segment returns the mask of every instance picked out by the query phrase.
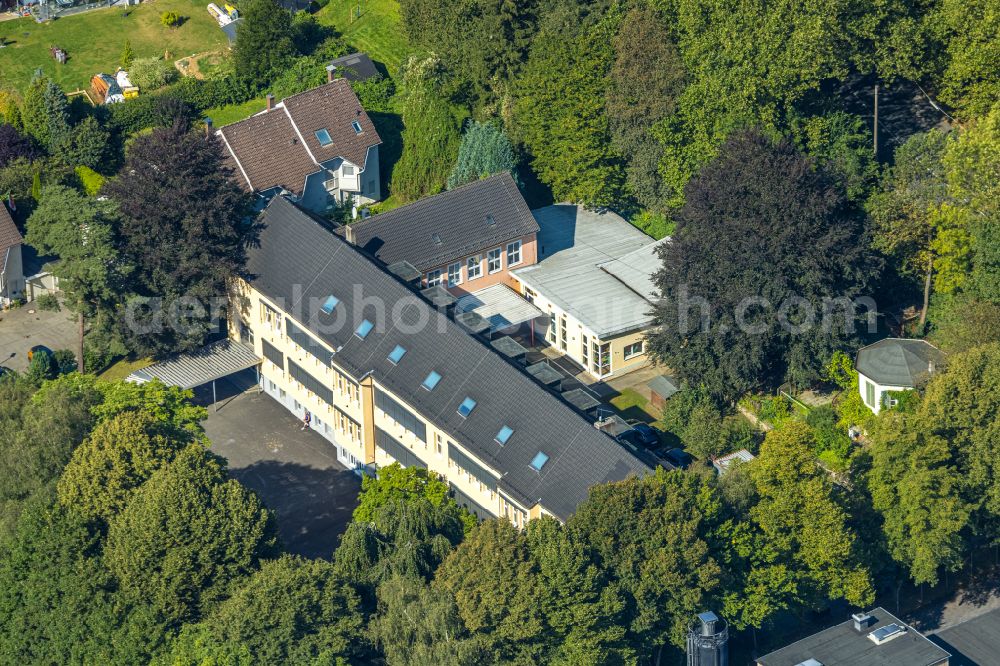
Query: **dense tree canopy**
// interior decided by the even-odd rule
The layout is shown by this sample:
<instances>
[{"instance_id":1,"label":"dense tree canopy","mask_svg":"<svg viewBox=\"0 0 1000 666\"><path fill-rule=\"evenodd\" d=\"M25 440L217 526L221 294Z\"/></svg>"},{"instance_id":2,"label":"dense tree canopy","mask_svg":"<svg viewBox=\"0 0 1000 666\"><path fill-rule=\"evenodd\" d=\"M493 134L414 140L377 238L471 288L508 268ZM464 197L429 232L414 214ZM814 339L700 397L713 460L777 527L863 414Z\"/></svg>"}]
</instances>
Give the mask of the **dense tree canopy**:
<instances>
[{"instance_id":1,"label":"dense tree canopy","mask_svg":"<svg viewBox=\"0 0 1000 666\"><path fill-rule=\"evenodd\" d=\"M854 318L830 299L850 299L866 295L865 287L878 270L878 263L866 252L863 220L850 208L827 174L785 142L774 142L758 133L735 134L722 148L719 156L690 183L672 242L662 249L663 268L654 279L663 298L656 311L657 330L649 337L654 355L694 385L703 384L715 395L735 398L749 390L777 384L786 379L808 381L819 377L822 360L854 336Z\"/></svg>"},{"instance_id":2,"label":"dense tree canopy","mask_svg":"<svg viewBox=\"0 0 1000 666\"><path fill-rule=\"evenodd\" d=\"M237 29L237 37L233 50L233 62L236 75L243 86L256 92L278 77L290 65L295 54L292 25L292 14L273 0L245 0L240 7L240 20Z\"/></svg>"}]
</instances>

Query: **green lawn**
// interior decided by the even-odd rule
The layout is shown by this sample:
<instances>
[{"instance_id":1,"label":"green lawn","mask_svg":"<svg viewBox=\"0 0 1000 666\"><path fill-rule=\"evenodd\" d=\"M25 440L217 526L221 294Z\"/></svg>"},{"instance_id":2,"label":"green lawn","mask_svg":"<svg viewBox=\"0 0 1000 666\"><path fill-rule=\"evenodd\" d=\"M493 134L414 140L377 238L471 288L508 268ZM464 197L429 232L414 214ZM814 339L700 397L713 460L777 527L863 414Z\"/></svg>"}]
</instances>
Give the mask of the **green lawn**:
<instances>
[{"instance_id":1,"label":"green lawn","mask_svg":"<svg viewBox=\"0 0 1000 666\"><path fill-rule=\"evenodd\" d=\"M316 13L317 20L321 23L332 27L341 34L346 42L360 51L366 52L373 60L385 64L391 74L395 74L411 50L404 34L397 0L329 0L327 4ZM351 20L352 13L360 5L361 17Z\"/></svg>"},{"instance_id":2,"label":"green lawn","mask_svg":"<svg viewBox=\"0 0 1000 666\"><path fill-rule=\"evenodd\" d=\"M235 104L218 107L213 108L205 111L203 115L211 118L214 126L219 127L243 120L256 113L265 109L266 105L266 99L261 97L239 104Z\"/></svg>"},{"instance_id":3,"label":"green lawn","mask_svg":"<svg viewBox=\"0 0 1000 666\"><path fill-rule=\"evenodd\" d=\"M140 369L147 367L153 363L152 358L145 358L130 360L127 358L122 358L98 375L99 380L110 382L123 380L133 372Z\"/></svg>"},{"instance_id":4,"label":"green lawn","mask_svg":"<svg viewBox=\"0 0 1000 666\"><path fill-rule=\"evenodd\" d=\"M6 39L7 47L0 50L0 85L22 89L29 81L36 68L40 67L66 91L89 88L90 77L99 72L113 73L117 66L125 39L129 39L137 57L162 56L167 50L171 60L206 51L227 48L228 44L224 34L206 11L207 2L200 0L151 0L129 10L128 16L123 17L123 8L102 9L65 17L43 24L36 24L31 18L0 22L0 38ZM163 11L174 11L186 18L181 26L172 29L160 25L159 16ZM60 65L53 60L48 50L53 44L67 51L69 58L66 64Z\"/></svg>"}]
</instances>

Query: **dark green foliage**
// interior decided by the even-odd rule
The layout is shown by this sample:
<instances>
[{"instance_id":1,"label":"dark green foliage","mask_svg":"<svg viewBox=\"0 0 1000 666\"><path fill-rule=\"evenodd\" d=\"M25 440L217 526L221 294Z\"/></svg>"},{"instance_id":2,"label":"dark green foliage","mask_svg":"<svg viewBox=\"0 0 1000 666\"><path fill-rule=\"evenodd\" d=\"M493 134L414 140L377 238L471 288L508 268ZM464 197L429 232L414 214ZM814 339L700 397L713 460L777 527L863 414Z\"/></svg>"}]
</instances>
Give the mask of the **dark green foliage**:
<instances>
[{"instance_id":1,"label":"dark green foliage","mask_svg":"<svg viewBox=\"0 0 1000 666\"><path fill-rule=\"evenodd\" d=\"M46 350L38 350L33 355L25 374L28 379L36 384L40 384L46 380L55 378L58 372L58 368L54 356Z\"/></svg>"},{"instance_id":2,"label":"dark green foliage","mask_svg":"<svg viewBox=\"0 0 1000 666\"><path fill-rule=\"evenodd\" d=\"M0 170L6 167L14 160L20 158L25 158L30 160L37 156L37 152L33 147L30 140L26 137L21 135L16 128L8 124L0 124Z\"/></svg>"},{"instance_id":3,"label":"dark green foliage","mask_svg":"<svg viewBox=\"0 0 1000 666\"><path fill-rule=\"evenodd\" d=\"M533 43L529 58L515 86L515 99L511 123L513 136L531 156L531 165L540 180L549 186L556 201L566 200L596 206L611 205L621 201L624 183L620 159L610 144L610 130L604 107L605 78L611 61L611 41L620 22L620 16L611 14L595 25L581 29L581 9L561 5L546 16Z\"/></svg>"},{"instance_id":4,"label":"dark green foliage","mask_svg":"<svg viewBox=\"0 0 1000 666\"><path fill-rule=\"evenodd\" d=\"M933 299L929 316L932 326L929 337L941 349L950 353L962 352L983 344L1000 341L1000 305L978 300L967 294L942 295Z\"/></svg>"},{"instance_id":5,"label":"dark green foliage","mask_svg":"<svg viewBox=\"0 0 1000 666\"><path fill-rule=\"evenodd\" d=\"M51 152L69 137L70 131L69 105L66 96L58 86L44 75L36 75L25 93L22 114L25 124L25 130L41 145Z\"/></svg>"},{"instance_id":6,"label":"dark green foliage","mask_svg":"<svg viewBox=\"0 0 1000 666\"><path fill-rule=\"evenodd\" d=\"M306 56L297 59L279 74L268 91L274 95L276 99L282 99L301 92L317 87L327 81L327 73L324 65L329 62L326 58Z\"/></svg>"},{"instance_id":7,"label":"dark green foliage","mask_svg":"<svg viewBox=\"0 0 1000 666\"><path fill-rule=\"evenodd\" d=\"M107 166L105 162L110 141L110 135L93 116L88 116L72 128L67 140L60 146L56 155L70 167L83 166L96 170L105 170Z\"/></svg>"},{"instance_id":8,"label":"dark green foliage","mask_svg":"<svg viewBox=\"0 0 1000 666\"><path fill-rule=\"evenodd\" d=\"M128 287L139 299L156 298L160 301L131 301L132 316L119 319L119 330L130 348L143 354L176 352L200 347L217 322L219 300L225 297L225 280L240 271L246 259L246 247L256 237L257 227L246 219L248 199L231 178L214 143L205 140L201 134L173 126L137 138L132 144L120 175L106 184L104 190L120 210L121 253L136 267Z\"/></svg>"},{"instance_id":9,"label":"dark green foliage","mask_svg":"<svg viewBox=\"0 0 1000 666\"><path fill-rule=\"evenodd\" d=\"M367 80L351 82L351 86L363 108L370 114L388 113L392 111L391 100L396 91L395 82L390 78L378 76ZM383 141L386 136L382 135Z\"/></svg>"},{"instance_id":10,"label":"dark green foliage","mask_svg":"<svg viewBox=\"0 0 1000 666\"><path fill-rule=\"evenodd\" d=\"M804 384L821 376L821 361L853 339L855 322L840 300L865 295L865 287L880 266L865 249L863 224L825 172L784 142L775 143L757 133L737 133L723 147L719 156L692 181L686 191L687 204L678 214L674 241L662 249L663 268L656 276L657 287L664 297L656 312L658 330L650 339L653 354L691 383L702 383L713 395L734 398L754 389L774 386L787 379ZM833 309L825 326L825 311Z\"/></svg>"},{"instance_id":11,"label":"dark green foliage","mask_svg":"<svg viewBox=\"0 0 1000 666\"><path fill-rule=\"evenodd\" d=\"M700 388L688 388L677 393L668 400L664 410L662 421L667 430L675 434L689 453L701 459L708 459L726 451L726 444L723 438L722 427L723 422L721 409L708 392Z\"/></svg>"},{"instance_id":12,"label":"dark green foliage","mask_svg":"<svg viewBox=\"0 0 1000 666\"><path fill-rule=\"evenodd\" d=\"M257 497L234 480L226 478L224 463L199 444L192 444L171 462L154 473L133 495L122 512L111 520L104 552L105 562L118 581L123 599L149 608L156 620L166 627L177 626L185 620L196 620L226 596L233 582L257 567L260 559L274 554L276 547L274 520Z\"/></svg>"},{"instance_id":13,"label":"dark green foliage","mask_svg":"<svg viewBox=\"0 0 1000 666\"><path fill-rule=\"evenodd\" d=\"M292 15L273 0L246 0L240 4L241 19L237 28L237 36L232 55L236 76L242 86L249 90L261 90L285 71L295 57L295 45L293 41Z\"/></svg>"},{"instance_id":14,"label":"dark green foliage","mask_svg":"<svg viewBox=\"0 0 1000 666\"><path fill-rule=\"evenodd\" d=\"M538 0L473 0L464 4L437 0L403 0L400 4L404 24L411 43L419 45L438 55L454 75L449 85L456 97L479 109L497 110L496 106L509 96L511 83L516 77L525 60L529 46L535 33L539 6Z\"/></svg>"},{"instance_id":15,"label":"dark green foliage","mask_svg":"<svg viewBox=\"0 0 1000 666\"><path fill-rule=\"evenodd\" d=\"M449 493L448 485L426 469L418 467L403 468L397 463L379 469L379 478L365 477L362 482L362 490L359 503L353 514L354 522L369 523L377 521L388 505L401 502L408 504L425 500L445 514L461 522L467 533L475 524L475 517L459 507Z\"/></svg>"},{"instance_id":16,"label":"dark green foliage","mask_svg":"<svg viewBox=\"0 0 1000 666\"><path fill-rule=\"evenodd\" d=\"M870 193L875 184L878 171L873 155L869 131L862 118L842 112L832 112L825 115L790 119L790 132L803 152L813 157L835 177L849 200L862 202Z\"/></svg>"},{"instance_id":17,"label":"dark green foliage","mask_svg":"<svg viewBox=\"0 0 1000 666\"><path fill-rule=\"evenodd\" d=\"M370 658L364 642L358 639L365 633L357 595L339 580L333 565L323 560L306 560L285 555L276 560L265 562L204 622L212 641L228 646L226 652L236 654L245 651L253 655L256 663L277 664L341 663L362 663Z\"/></svg>"},{"instance_id":18,"label":"dark green foliage","mask_svg":"<svg viewBox=\"0 0 1000 666\"><path fill-rule=\"evenodd\" d=\"M370 623L371 635L390 666L437 666L442 663L457 666L472 666L482 663L481 650L469 636L459 616L454 599L449 592L428 586L421 578L397 576L386 581L378 588L378 613Z\"/></svg>"},{"instance_id":19,"label":"dark green foliage","mask_svg":"<svg viewBox=\"0 0 1000 666\"><path fill-rule=\"evenodd\" d=\"M472 121L467 127L461 141L456 164L448 178L447 185L449 189L505 171L510 173L517 181L517 158L513 146L501 128L492 122L481 123Z\"/></svg>"},{"instance_id":20,"label":"dark green foliage","mask_svg":"<svg viewBox=\"0 0 1000 666\"><path fill-rule=\"evenodd\" d=\"M623 622L627 630L627 641L639 655L648 658L661 646L670 643L681 646L690 617L704 607L711 595L719 591L721 570L709 545L721 507L700 477L680 471L668 472L661 470L642 480L634 479L595 487L567 526L571 536L591 550L593 560L625 598Z\"/></svg>"},{"instance_id":21,"label":"dark green foliage","mask_svg":"<svg viewBox=\"0 0 1000 666\"><path fill-rule=\"evenodd\" d=\"M18 521L17 531L0 554L0 661L13 664L108 663L111 635L120 619L112 603L112 582L99 557L99 540L83 522L57 507L50 507L41 496L28 505Z\"/></svg>"},{"instance_id":22,"label":"dark green foliage","mask_svg":"<svg viewBox=\"0 0 1000 666\"><path fill-rule=\"evenodd\" d=\"M816 445L815 454L819 457L827 451L831 461L846 463L851 451L851 443L846 431L839 423L839 417L832 407L826 405L811 409L806 416L806 422L812 429Z\"/></svg>"},{"instance_id":23,"label":"dark green foliage","mask_svg":"<svg viewBox=\"0 0 1000 666\"><path fill-rule=\"evenodd\" d=\"M291 38L297 52L302 55L320 55L328 61L347 53L347 47L336 35L335 31L329 26L320 23L315 16L307 11L294 13L292 18L291 29ZM321 69L325 75L325 65ZM335 43L337 48L331 48Z\"/></svg>"},{"instance_id":24,"label":"dark green foliage","mask_svg":"<svg viewBox=\"0 0 1000 666\"><path fill-rule=\"evenodd\" d=\"M460 123L455 111L440 91L441 65L435 57L422 59L411 58L404 73L402 119L404 127L402 134L403 152L392 173L391 192L406 202L437 193L444 189L448 175L457 157L460 139L459 131Z\"/></svg>"},{"instance_id":25,"label":"dark green foliage","mask_svg":"<svg viewBox=\"0 0 1000 666\"><path fill-rule=\"evenodd\" d=\"M625 17L613 42L614 52L606 90L606 107L612 143L618 153L625 157L628 191L642 206L662 212L666 210L669 193L665 192L659 170L663 149L651 129L674 112L677 98L685 83L685 71L678 51L660 17L652 9L633 9Z\"/></svg>"}]
</instances>

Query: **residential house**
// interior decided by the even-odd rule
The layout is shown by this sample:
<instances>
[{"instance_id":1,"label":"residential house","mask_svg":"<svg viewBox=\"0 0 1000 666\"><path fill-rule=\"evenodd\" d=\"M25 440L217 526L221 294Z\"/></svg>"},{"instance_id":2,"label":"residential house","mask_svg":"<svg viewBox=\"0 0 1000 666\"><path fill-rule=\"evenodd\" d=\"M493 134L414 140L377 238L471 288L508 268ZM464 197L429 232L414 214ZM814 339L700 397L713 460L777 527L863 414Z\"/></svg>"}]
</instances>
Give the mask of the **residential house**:
<instances>
[{"instance_id":1,"label":"residential house","mask_svg":"<svg viewBox=\"0 0 1000 666\"><path fill-rule=\"evenodd\" d=\"M442 285L455 294L475 292L500 283L512 284L510 269L534 264L536 260L536 237L539 227L512 177L504 172L351 224L343 231L349 240L386 265L407 261L421 273L424 287Z\"/></svg>"},{"instance_id":2,"label":"residential house","mask_svg":"<svg viewBox=\"0 0 1000 666\"><path fill-rule=\"evenodd\" d=\"M356 82L361 82L382 76L368 55L364 53L352 53L332 60L330 64L333 68L333 72L334 76L339 76L349 81Z\"/></svg>"},{"instance_id":3,"label":"residential house","mask_svg":"<svg viewBox=\"0 0 1000 666\"><path fill-rule=\"evenodd\" d=\"M650 468L493 349L422 298L406 283L281 196L272 199L260 218L263 226L258 245L250 249L245 278L233 280L231 335L252 344L261 359L262 389L326 438L338 459L351 467L371 471L393 463L424 467L445 479L458 503L481 517L503 516L522 527L529 519L549 515L565 521L586 498L590 486L650 472Z\"/></svg>"},{"instance_id":4,"label":"residential house","mask_svg":"<svg viewBox=\"0 0 1000 666\"><path fill-rule=\"evenodd\" d=\"M561 204L532 211L539 225L537 263L512 271L521 293L550 317L546 335L549 343L574 360L595 378L604 378L638 369L649 363L644 336L653 321L652 310L657 297L652 275L660 266L658 247L669 239L657 242L614 213L590 211L580 206Z\"/></svg>"},{"instance_id":5,"label":"residential house","mask_svg":"<svg viewBox=\"0 0 1000 666\"><path fill-rule=\"evenodd\" d=\"M807 637L756 659L757 666L858 666L867 664L883 666L949 666L950 654L927 638L921 633L882 608L877 608L866 613L856 613L847 621Z\"/></svg>"},{"instance_id":6,"label":"residential house","mask_svg":"<svg viewBox=\"0 0 1000 666\"><path fill-rule=\"evenodd\" d=\"M25 286L25 277L23 273L22 248L23 239L8 210L7 205L0 201L0 307L7 307L13 299L23 298Z\"/></svg>"},{"instance_id":7,"label":"residential house","mask_svg":"<svg viewBox=\"0 0 1000 666\"><path fill-rule=\"evenodd\" d=\"M855 366L858 373L858 388L863 401L876 415L884 408L893 406L892 398L886 395L891 392L912 390L921 386L935 373L944 367L945 354L925 340L894 338L887 338L858 350Z\"/></svg>"},{"instance_id":8,"label":"residential house","mask_svg":"<svg viewBox=\"0 0 1000 666\"><path fill-rule=\"evenodd\" d=\"M216 133L237 177L244 187L267 198L286 191L302 206L314 212L322 213L349 200L359 205L380 199L379 156L380 137L346 79L333 79L331 69L329 81L325 84L275 103L269 94L266 110L242 121L220 128Z\"/></svg>"}]
</instances>

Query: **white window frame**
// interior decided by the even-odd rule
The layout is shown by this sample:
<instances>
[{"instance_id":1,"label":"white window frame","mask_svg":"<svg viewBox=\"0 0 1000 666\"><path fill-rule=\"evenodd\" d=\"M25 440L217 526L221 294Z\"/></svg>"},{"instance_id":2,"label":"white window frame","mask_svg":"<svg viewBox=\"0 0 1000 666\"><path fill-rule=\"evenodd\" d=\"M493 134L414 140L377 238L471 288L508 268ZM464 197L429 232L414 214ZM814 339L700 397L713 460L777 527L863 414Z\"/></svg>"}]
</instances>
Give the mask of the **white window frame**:
<instances>
[{"instance_id":1,"label":"white window frame","mask_svg":"<svg viewBox=\"0 0 1000 666\"><path fill-rule=\"evenodd\" d=\"M506 248L507 262L507 267L516 266L522 262L522 242L520 239L507 244Z\"/></svg>"},{"instance_id":2,"label":"white window frame","mask_svg":"<svg viewBox=\"0 0 1000 666\"><path fill-rule=\"evenodd\" d=\"M351 177L355 176L355 169L354 165L346 164L342 164L342 172L344 176L351 176Z\"/></svg>"},{"instance_id":3,"label":"white window frame","mask_svg":"<svg viewBox=\"0 0 1000 666\"><path fill-rule=\"evenodd\" d=\"M483 276L482 267L483 255L480 254L473 257L469 257L466 262L467 274L467 278L470 282Z\"/></svg>"},{"instance_id":4,"label":"white window frame","mask_svg":"<svg viewBox=\"0 0 1000 666\"><path fill-rule=\"evenodd\" d=\"M487 254L487 266L488 274L494 274L502 270L502 259L503 253L502 248L498 247L489 251ZM496 267L494 269L494 259L496 263Z\"/></svg>"},{"instance_id":5,"label":"white window frame","mask_svg":"<svg viewBox=\"0 0 1000 666\"><path fill-rule=\"evenodd\" d=\"M448 272L448 286L453 287L462 284L462 262L456 262L449 265L447 270Z\"/></svg>"},{"instance_id":6,"label":"white window frame","mask_svg":"<svg viewBox=\"0 0 1000 666\"><path fill-rule=\"evenodd\" d=\"M644 341L640 341L625 346L623 350L623 360L629 360L638 356L641 356L644 352ZM638 346L638 351L634 350L636 346ZM632 353L629 352L631 348Z\"/></svg>"},{"instance_id":7,"label":"white window frame","mask_svg":"<svg viewBox=\"0 0 1000 666\"><path fill-rule=\"evenodd\" d=\"M443 272L439 269L435 269L427 272L426 278L428 287L436 286L442 284L443 280Z\"/></svg>"}]
</instances>

